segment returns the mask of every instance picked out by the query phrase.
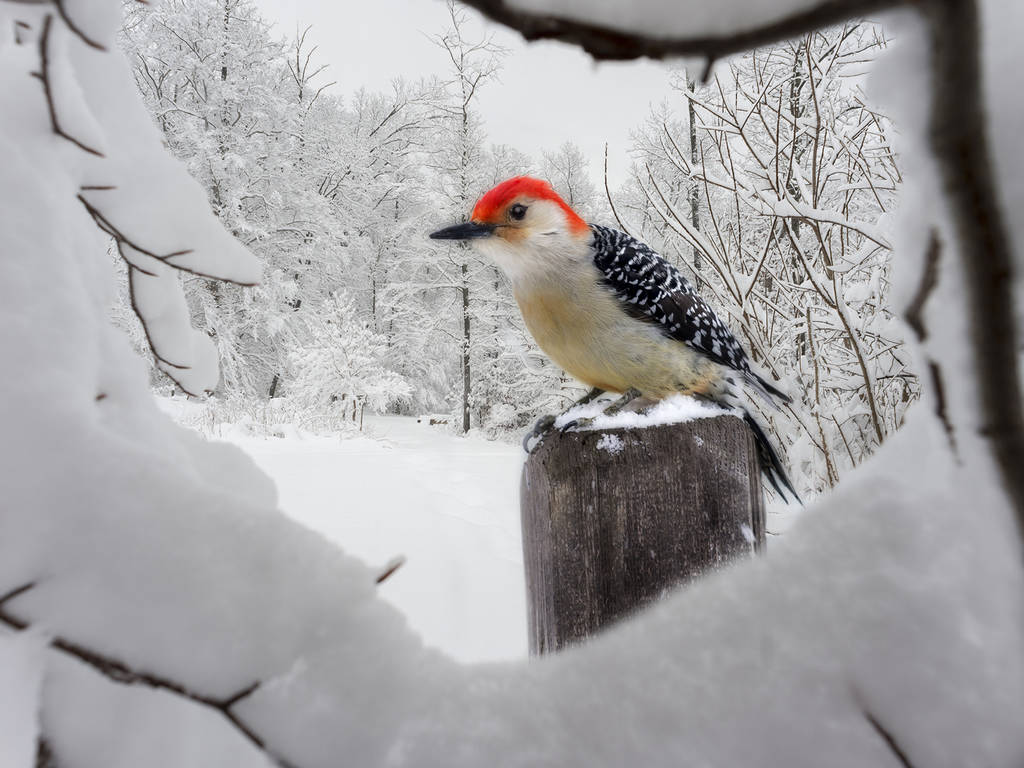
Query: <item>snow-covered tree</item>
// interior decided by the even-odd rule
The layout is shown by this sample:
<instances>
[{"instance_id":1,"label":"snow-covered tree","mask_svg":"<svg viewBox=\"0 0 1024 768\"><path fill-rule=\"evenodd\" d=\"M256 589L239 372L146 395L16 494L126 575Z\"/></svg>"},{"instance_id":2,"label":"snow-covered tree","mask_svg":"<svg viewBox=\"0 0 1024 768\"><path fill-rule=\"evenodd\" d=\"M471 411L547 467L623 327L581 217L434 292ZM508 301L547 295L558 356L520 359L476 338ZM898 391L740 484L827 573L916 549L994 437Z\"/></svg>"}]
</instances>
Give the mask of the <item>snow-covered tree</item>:
<instances>
[{"instance_id":1,"label":"snow-covered tree","mask_svg":"<svg viewBox=\"0 0 1024 768\"><path fill-rule=\"evenodd\" d=\"M441 209L451 221L467 216L477 198L486 190L485 179L484 134L477 106L480 91L496 79L505 51L488 36L472 38L466 13L454 0L446 0L451 25L434 39L451 64L444 94L437 107L446 117L440 124L434 167L439 183L439 194L446 203ZM437 286L449 288L455 294L452 306L455 316L452 332L456 339L461 381L459 400L459 420L463 433L471 428L474 401L474 369L481 353L492 361L495 354L496 324L484 318L492 318L497 304L508 306L507 295L500 298L495 268L463 243L452 243L436 249Z\"/></svg>"},{"instance_id":2,"label":"snow-covered tree","mask_svg":"<svg viewBox=\"0 0 1024 768\"><path fill-rule=\"evenodd\" d=\"M405 379L385 366L386 342L382 336L370 328L368 322L359 319L354 303L345 294L336 294L305 314L304 319L308 326L307 342L291 351L291 365L293 372L286 393L308 413L334 415L335 422L350 421L362 428L364 408L368 407L380 414L395 403L409 399L411 389Z\"/></svg>"},{"instance_id":3,"label":"snow-covered tree","mask_svg":"<svg viewBox=\"0 0 1024 768\"><path fill-rule=\"evenodd\" d=\"M290 349L301 342L301 321L294 316L304 302L316 302L341 281L350 244L344 228L352 221L327 192L332 175L344 160L335 136L340 117L339 104L326 96L323 68L315 66L307 30L288 46L270 36L269 26L250 0L171 0L154 8L132 7L122 38L140 88L171 149L206 188L215 214L240 242L249 247L263 262L265 279L256 291L229 290L197 279L188 286L194 315L217 343L225 364L223 390L256 399L278 394Z\"/></svg>"},{"instance_id":4,"label":"snow-covered tree","mask_svg":"<svg viewBox=\"0 0 1024 768\"><path fill-rule=\"evenodd\" d=\"M599 208L599 199L596 188L588 174L586 159L578 146L571 142L566 142L555 151L544 153L541 168L541 176L550 183L569 205L587 221L594 221Z\"/></svg>"},{"instance_id":5,"label":"snow-covered tree","mask_svg":"<svg viewBox=\"0 0 1024 768\"><path fill-rule=\"evenodd\" d=\"M685 114L655 113L639 135L635 187L640 196L636 229L683 265L745 340L755 360L799 399L783 413L762 413L786 444L801 487L814 493L836 485L841 474L858 465L902 424L907 406L918 398L919 383L903 344L903 333L889 306L891 220L901 176L892 145L892 128L888 118L868 106L859 81L865 66L883 50L886 41L877 25L853 23L738 56L715 74L713 82L695 90L685 72L677 71L672 84L683 99Z\"/></svg>"},{"instance_id":6,"label":"snow-covered tree","mask_svg":"<svg viewBox=\"0 0 1024 768\"><path fill-rule=\"evenodd\" d=\"M409 403L420 410L445 410L455 375L450 364L448 326L439 322L441 297L429 288L433 285L433 261L426 233L431 231L436 213L431 188L433 177L426 164L433 151L433 133L440 118L435 107L438 90L437 83L397 81L389 92L379 94L357 91L335 127L336 135L345 137L337 163L323 185L338 213L351 223L346 231L349 243L342 286L357 302L361 314L386 339L389 366L402 374L414 389Z\"/></svg>"},{"instance_id":7,"label":"snow-covered tree","mask_svg":"<svg viewBox=\"0 0 1024 768\"><path fill-rule=\"evenodd\" d=\"M293 352L310 343L308 315L339 290L350 296L358 313L385 339L388 369L399 372L413 389L410 398L393 402L393 409L435 412L459 407L464 427L473 422L493 433L514 431L566 399L561 374L536 353L497 268L464 248L440 248L424 236L442 222L465 216L479 194L503 179L533 170L532 160L510 146L488 147L474 104L478 90L494 78L502 51L489 42L468 39L468 18L454 5L449 6L450 29L436 39L453 71L449 82L397 80L387 93L358 90L344 102L332 94L329 73L317 62L314 29L297 30L291 43L275 41L256 7L245 0L176 0L154 8L130 8L123 36L139 88L171 148L206 187L215 212L264 264L264 280L257 289L235 290L193 279L186 284L194 317L219 346L225 369L219 392L231 403L250 402L250 409L289 390ZM568 145L550 156L553 171L570 183L569 197L592 193L578 150Z\"/></svg>"}]
</instances>

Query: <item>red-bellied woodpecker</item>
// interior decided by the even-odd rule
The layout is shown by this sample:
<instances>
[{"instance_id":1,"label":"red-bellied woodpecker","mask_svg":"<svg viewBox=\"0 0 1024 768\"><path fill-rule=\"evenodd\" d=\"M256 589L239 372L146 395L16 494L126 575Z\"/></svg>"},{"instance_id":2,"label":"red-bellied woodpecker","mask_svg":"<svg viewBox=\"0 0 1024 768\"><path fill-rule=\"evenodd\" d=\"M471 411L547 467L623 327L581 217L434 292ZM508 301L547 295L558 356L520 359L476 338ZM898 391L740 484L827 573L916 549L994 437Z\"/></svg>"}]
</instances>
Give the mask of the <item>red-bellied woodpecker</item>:
<instances>
[{"instance_id":1,"label":"red-bellied woodpecker","mask_svg":"<svg viewBox=\"0 0 1024 768\"><path fill-rule=\"evenodd\" d=\"M543 180L517 176L494 187L476 202L470 221L431 233L433 239L470 240L477 250L493 259L507 276L527 327L540 347L557 365L593 389L579 402L586 402L605 392L622 393L622 397L604 412L615 412L639 396L656 401L676 393L685 393L734 406L740 402L737 382L745 383L774 405L777 398L789 403L789 398L752 369L742 345L679 271L646 245L622 231L587 223ZM765 474L781 495L780 482L795 494L777 455L759 425L744 408L745 419L753 430ZM553 425L553 416L540 420L530 436L543 433Z\"/></svg>"}]
</instances>

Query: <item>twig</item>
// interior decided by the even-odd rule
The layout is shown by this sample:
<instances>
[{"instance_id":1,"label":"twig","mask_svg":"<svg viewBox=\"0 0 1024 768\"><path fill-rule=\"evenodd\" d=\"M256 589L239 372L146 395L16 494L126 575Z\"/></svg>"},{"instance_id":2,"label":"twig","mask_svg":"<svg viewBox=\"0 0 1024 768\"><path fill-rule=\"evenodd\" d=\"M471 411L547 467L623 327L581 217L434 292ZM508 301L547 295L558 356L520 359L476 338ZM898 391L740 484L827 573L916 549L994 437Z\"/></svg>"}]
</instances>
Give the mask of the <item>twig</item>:
<instances>
[{"instance_id":1,"label":"twig","mask_svg":"<svg viewBox=\"0 0 1024 768\"><path fill-rule=\"evenodd\" d=\"M379 585L389 578L401 567L405 564L406 560L405 556L399 555L391 560L384 569L375 579L375 583Z\"/></svg>"},{"instance_id":2,"label":"twig","mask_svg":"<svg viewBox=\"0 0 1024 768\"><path fill-rule=\"evenodd\" d=\"M945 393L945 388L940 366L933 360L929 358L928 367L936 400L935 407L935 413L945 431L955 458L959 459L954 429L948 415Z\"/></svg>"},{"instance_id":3,"label":"twig","mask_svg":"<svg viewBox=\"0 0 1024 768\"><path fill-rule=\"evenodd\" d=\"M58 119L50 82L49 49L49 37L52 25L53 15L48 13L44 18L43 29L39 41L40 71L31 73L42 82L53 132L77 146L84 151L99 157L105 157L102 153L88 146L63 130Z\"/></svg>"},{"instance_id":4,"label":"twig","mask_svg":"<svg viewBox=\"0 0 1024 768\"><path fill-rule=\"evenodd\" d=\"M21 35L22 31L26 31L31 29L31 26L27 23L17 19L14 24L15 39L15 43L19 45L23 42Z\"/></svg>"},{"instance_id":5,"label":"twig","mask_svg":"<svg viewBox=\"0 0 1024 768\"><path fill-rule=\"evenodd\" d=\"M917 291L907 308L905 314L906 321L918 337L919 342L924 342L928 336L928 331L924 324L922 314L924 306L938 282L938 265L941 249L937 233L932 231L928 248L925 255L925 265Z\"/></svg>"},{"instance_id":6,"label":"twig","mask_svg":"<svg viewBox=\"0 0 1024 768\"><path fill-rule=\"evenodd\" d=\"M866 719L886 744L890 750L904 768L914 768L906 754L895 739L892 733L888 731L872 713L864 708L863 713Z\"/></svg>"},{"instance_id":7,"label":"twig","mask_svg":"<svg viewBox=\"0 0 1024 768\"><path fill-rule=\"evenodd\" d=\"M610 191L608 179L608 145L606 142L604 150L604 185L607 199L613 215L621 230L627 234L631 234L619 216L617 211Z\"/></svg>"},{"instance_id":8,"label":"twig","mask_svg":"<svg viewBox=\"0 0 1024 768\"><path fill-rule=\"evenodd\" d=\"M906 752L900 745L892 732L887 729L868 707L860 690L855 686L851 686L851 695L857 707L874 730L883 741L899 762L903 768L915 768Z\"/></svg>"},{"instance_id":9,"label":"twig","mask_svg":"<svg viewBox=\"0 0 1024 768\"><path fill-rule=\"evenodd\" d=\"M7 602L30 590L35 586L35 582L29 582L11 590L0 597L0 620L9 626L19 631L28 627L28 623L20 620L6 612L4 607Z\"/></svg>"},{"instance_id":10,"label":"twig","mask_svg":"<svg viewBox=\"0 0 1024 768\"><path fill-rule=\"evenodd\" d=\"M47 739L41 733L37 739L37 748L36 753L35 768L58 768L53 751Z\"/></svg>"},{"instance_id":11,"label":"twig","mask_svg":"<svg viewBox=\"0 0 1024 768\"><path fill-rule=\"evenodd\" d=\"M193 253L193 249L184 249L163 255L158 254L139 245L130 239L111 223L109 219L96 207L79 194L78 199L85 207L99 227L118 242L129 246L140 253L167 264L177 270L200 277L245 287L254 287L257 283L239 281L203 272L193 268L174 263L170 260ZM94 189L99 190L116 189L112 186L107 187L98 186L94 187L81 187L82 190ZM136 266L139 271L149 275L154 274Z\"/></svg>"},{"instance_id":12,"label":"twig","mask_svg":"<svg viewBox=\"0 0 1024 768\"><path fill-rule=\"evenodd\" d=\"M170 259L192 253L192 249L185 249L164 255L160 255L141 246L132 241L107 219L105 215L89 202L82 194L76 196L100 228L117 241L128 245L137 251L156 260L167 263L174 268L192 272L201 276L217 279L210 275L206 275L169 263Z\"/></svg>"},{"instance_id":13,"label":"twig","mask_svg":"<svg viewBox=\"0 0 1024 768\"><path fill-rule=\"evenodd\" d=\"M67 13L65 6L65 0L53 0L56 7L61 18L70 30L77 36L87 45L99 51L107 51L106 47L87 36L85 32L71 19Z\"/></svg>"},{"instance_id":14,"label":"twig","mask_svg":"<svg viewBox=\"0 0 1024 768\"><path fill-rule=\"evenodd\" d=\"M206 274L192 268L173 263L171 259L192 253L191 249L176 251L162 256L140 246L130 239L121 231L95 206L90 203L83 195L79 193L78 198L101 230L111 236L115 241L119 254L129 267L129 293L131 305L142 326L149 348L155 359L164 365L179 371L189 370L191 366L174 363L159 352L150 332L147 322L136 301L132 280L135 272L152 277L157 277L156 273L140 267L125 255L124 247L127 246L144 255L166 264L174 269L201 277L244 286L252 285L212 275ZM177 379L171 376L175 383L191 395L197 396L202 393L191 392ZM94 187L91 189L109 189L113 187Z\"/></svg>"},{"instance_id":15,"label":"twig","mask_svg":"<svg viewBox=\"0 0 1024 768\"><path fill-rule=\"evenodd\" d=\"M91 667L115 683L130 685L145 685L172 693L218 711L250 742L283 768L290 768L288 763L268 750L264 740L231 711L233 706L249 696L259 688L260 682L255 682L224 699L195 693L182 684L168 678L141 670L137 670L118 660L92 650L60 636L53 636L49 644L51 648L73 657ZM6 603L36 587L35 582L28 582L0 596L0 622L18 631L24 630L31 626L29 622L13 614L5 607Z\"/></svg>"}]
</instances>

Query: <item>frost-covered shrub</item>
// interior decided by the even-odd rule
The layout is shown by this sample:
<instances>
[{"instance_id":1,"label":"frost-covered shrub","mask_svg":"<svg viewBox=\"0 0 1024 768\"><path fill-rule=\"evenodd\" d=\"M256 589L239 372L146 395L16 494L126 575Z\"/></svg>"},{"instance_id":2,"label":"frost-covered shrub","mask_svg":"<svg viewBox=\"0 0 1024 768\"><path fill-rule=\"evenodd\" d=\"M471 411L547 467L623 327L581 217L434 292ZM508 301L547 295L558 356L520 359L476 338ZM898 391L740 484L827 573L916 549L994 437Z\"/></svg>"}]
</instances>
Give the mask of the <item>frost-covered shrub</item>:
<instances>
[{"instance_id":1,"label":"frost-covered shrub","mask_svg":"<svg viewBox=\"0 0 1024 768\"><path fill-rule=\"evenodd\" d=\"M304 313L308 340L302 347L291 351L290 362L293 373L286 391L289 400L307 413L341 423L362 424L363 410L368 407L379 414L391 406L409 399L412 389L402 376L386 367L386 339L369 328L367 322L358 318L353 301L344 294L339 293L321 303L316 311Z\"/></svg>"}]
</instances>

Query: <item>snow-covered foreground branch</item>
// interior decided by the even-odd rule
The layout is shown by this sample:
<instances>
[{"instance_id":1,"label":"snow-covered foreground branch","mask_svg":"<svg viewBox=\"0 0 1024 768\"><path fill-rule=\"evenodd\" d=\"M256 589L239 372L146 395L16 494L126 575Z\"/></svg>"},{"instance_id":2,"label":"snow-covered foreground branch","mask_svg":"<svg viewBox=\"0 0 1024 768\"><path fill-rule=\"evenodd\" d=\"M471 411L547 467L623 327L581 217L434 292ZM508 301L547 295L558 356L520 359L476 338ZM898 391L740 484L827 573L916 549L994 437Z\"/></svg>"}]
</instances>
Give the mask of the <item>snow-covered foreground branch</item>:
<instances>
[{"instance_id":1,"label":"snow-covered foreground branch","mask_svg":"<svg viewBox=\"0 0 1024 768\"><path fill-rule=\"evenodd\" d=\"M49 637L49 647L81 662L114 682L127 685L139 685L170 692L191 701L220 712L256 747L262 749L264 745L262 740L234 715L231 708L253 693L260 686L258 681L223 699L216 699L190 692L183 684L145 672L132 669L116 659L110 658L61 637ZM28 583L0 596L0 622L12 630L23 631L31 626L5 609L5 604L34 588L35 583Z\"/></svg>"},{"instance_id":2,"label":"snow-covered foreground branch","mask_svg":"<svg viewBox=\"0 0 1024 768\"><path fill-rule=\"evenodd\" d=\"M943 363L958 454L953 456L941 424L923 409L838 491L818 506L766 558L720 573L578 649L531 663L462 666L426 648L376 593L374 572L276 511L275 489L240 450L206 442L169 422L152 401L142 363L105 318L111 280L104 255L108 234L130 248L125 258L153 283L135 296L159 353L189 389L211 387L217 372L181 312L175 268L245 283L256 280L255 264L208 212L202 192L164 152L113 42L121 7L115 2L77 0L56 5L0 2L0 149L7 167L0 181L0 348L3 352L0 537L0 763L19 768L40 759L76 766L290 765L617 766L628 764L981 766L1018 764L1024 752L1024 581L1010 503L972 419L973 385L952 375L971 366L954 263L942 259L940 281L920 312L931 331L928 352ZM939 204L926 159L918 157L919 195L896 248L922 253ZM992 29L996 62L1012 77L1019 51L1009 32ZM40 35L49 23L48 94L40 86ZM99 155L54 132L48 108L51 98L63 130ZM920 83L900 73L897 86L915 94ZM1007 155L1003 173L1016 173L1021 160ZM903 61L901 71L923 71L919 61ZM947 249L959 241L940 226ZM905 120L911 135L924 124ZM1010 134L996 123L996 140Z\"/></svg>"},{"instance_id":3,"label":"snow-covered foreground branch","mask_svg":"<svg viewBox=\"0 0 1024 768\"><path fill-rule=\"evenodd\" d=\"M906 4L909 0L784 0L751 3L746 0L728 0L712 3L690 0L684 3L674 3L663 0L643 0L626 5L577 0L466 0L466 4L477 8L489 17L520 31L527 39L555 39L578 45L598 59L631 59L639 57L704 56L709 65L719 58L828 26Z\"/></svg>"}]
</instances>

